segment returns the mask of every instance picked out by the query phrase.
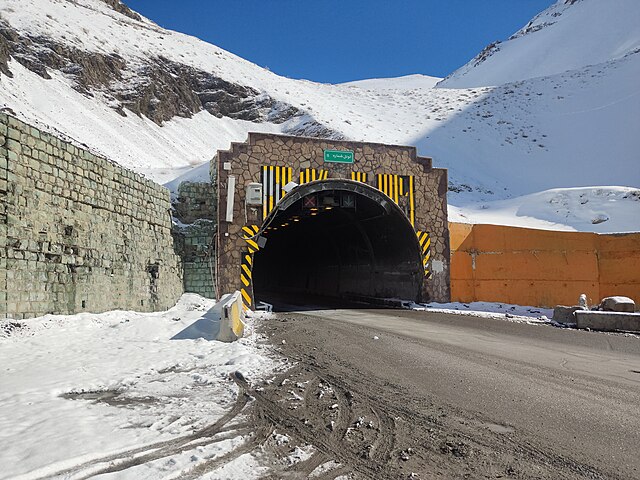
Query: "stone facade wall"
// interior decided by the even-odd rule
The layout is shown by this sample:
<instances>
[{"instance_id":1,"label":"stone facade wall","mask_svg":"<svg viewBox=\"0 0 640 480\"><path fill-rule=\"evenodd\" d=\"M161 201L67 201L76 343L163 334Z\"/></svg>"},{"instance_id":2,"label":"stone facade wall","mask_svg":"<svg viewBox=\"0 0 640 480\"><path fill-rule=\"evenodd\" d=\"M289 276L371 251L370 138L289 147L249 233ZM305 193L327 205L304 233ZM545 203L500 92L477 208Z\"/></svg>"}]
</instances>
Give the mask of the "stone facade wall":
<instances>
[{"instance_id":1,"label":"stone facade wall","mask_svg":"<svg viewBox=\"0 0 640 480\"><path fill-rule=\"evenodd\" d=\"M4 288L0 301L0 317L25 318L48 313L69 314L85 311L98 312L114 309L129 309L141 311L163 310L172 306L183 292L180 258L174 253L169 193L166 189L128 170L4 114L0 114L0 286Z\"/></svg>"},{"instance_id":2,"label":"stone facade wall","mask_svg":"<svg viewBox=\"0 0 640 480\"><path fill-rule=\"evenodd\" d=\"M211 183L191 182L181 182L178 188L178 193L177 197L173 203L174 213L174 217L180 222L184 224L190 224L201 219L212 220L216 220L216 216L217 208L215 191Z\"/></svg>"},{"instance_id":3,"label":"stone facade wall","mask_svg":"<svg viewBox=\"0 0 640 480\"><path fill-rule=\"evenodd\" d=\"M218 285L225 291L240 289L240 274L241 252L246 249L241 230L243 226L263 223L261 208L245 208L245 191L247 183L260 181L260 169L264 164L293 167L293 180L297 182L300 170L308 168L328 170L328 178L351 179L351 171L367 172L369 176L367 183L375 188L375 174L413 175L415 179L415 229L429 232L431 239L432 263L438 266L423 284L423 298L435 301L450 301L449 267L450 257L446 196L447 190L447 170L432 167L431 159L418 157L415 147L385 145L373 143L338 141L257 133L250 133L246 143L234 143L228 151L220 151L212 163L211 172L212 182L217 186L218 202ZM354 164L324 163L324 150L349 150L354 152ZM227 186L231 174L236 178L234 213L234 222L225 222Z\"/></svg>"},{"instance_id":4,"label":"stone facade wall","mask_svg":"<svg viewBox=\"0 0 640 480\"><path fill-rule=\"evenodd\" d=\"M177 223L174 233L177 250L183 260L184 286L185 292L196 293L208 298L217 298L214 285L215 269L215 235L217 231L217 200L213 185L209 183L184 182L179 185L177 197L173 203L174 213Z\"/></svg>"}]
</instances>

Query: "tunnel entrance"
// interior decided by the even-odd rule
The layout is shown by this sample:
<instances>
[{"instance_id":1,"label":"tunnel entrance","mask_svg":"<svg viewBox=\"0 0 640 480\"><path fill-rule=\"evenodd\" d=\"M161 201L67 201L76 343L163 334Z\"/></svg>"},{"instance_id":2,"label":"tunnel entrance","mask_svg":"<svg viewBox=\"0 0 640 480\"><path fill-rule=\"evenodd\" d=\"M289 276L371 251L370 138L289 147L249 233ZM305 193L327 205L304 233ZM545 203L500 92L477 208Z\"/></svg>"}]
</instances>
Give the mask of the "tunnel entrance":
<instances>
[{"instance_id":1,"label":"tunnel entrance","mask_svg":"<svg viewBox=\"0 0 640 480\"><path fill-rule=\"evenodd\" d=\"M267 241L255 255L253 263L253 277L254 297L257 302L276 299L281 302L298 297L312 296L320 300L325 299L330 303L336 299L361 300L392 298L419 300L424 276L418 241L411 225L403 211L383 193L365 184L346 180L325 180L298 186L287 195L271 213L262 226L260 235Z\"/></svg>"}]
</instances>

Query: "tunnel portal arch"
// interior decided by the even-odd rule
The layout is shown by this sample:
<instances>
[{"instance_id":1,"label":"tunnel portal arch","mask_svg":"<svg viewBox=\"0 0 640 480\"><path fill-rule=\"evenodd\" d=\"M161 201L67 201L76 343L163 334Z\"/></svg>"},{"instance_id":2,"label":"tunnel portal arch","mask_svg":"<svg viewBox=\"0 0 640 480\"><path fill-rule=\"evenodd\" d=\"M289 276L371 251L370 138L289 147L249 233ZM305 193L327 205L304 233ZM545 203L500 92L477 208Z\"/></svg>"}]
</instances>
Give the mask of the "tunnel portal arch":
<instances>
[{"instance_id":1,"label":"tunnel portal arch","mask_svg":"<svg viewBox=\"0 0 640 480\"><path fill-rule=\"evenodd\" d=\"M239 289L248 308L254 308L253 287L254 261L258 287L266 282L260 271L266 265L289 274L289 284L311 290L311 279L301 278L289 264L293 262L315 272L313 281L327 294L333 294L325 277L337 281L337 293L379 297L398 296L410 300L446 302L450 300L450 254L446 199L448 183L446 170L433 167L431 158L418 156L415 147L251 132L245 142L232 144L228 150L218 151L211 163L210 173L215 197L215 239L208 249L216 254L212 270L217 297ZM310 211L302 212L302 200L311 196L316 195L329 200L312 216ZM269 248L282 251L270 259ZM276 284L283 289L287 286L284 277ZM279 227L290 228L290 234L283 235ZM305 214L293 218L296 209ZM421 269L416 250L422 257ZM349 206L354 198L356 209Z\"/></svg>"},{"instance_id":2,"label":"tunnel portal arch","mask_svg":"<svg viewBox=\"0 0 640 480\"><path fill-rule=\"evenodd\" d=\"M412 226L404 212L384 193L360 182L338 179L328 179L297 186L283 198L267 217L258 232L247 232L247 239L252 239L257 247L250 266L255 301L268 301L293 295L330 297L363 300L386 298L398 298L417 301L420 297L424 275L420 243Z\"/></svg>"}]
</instances>

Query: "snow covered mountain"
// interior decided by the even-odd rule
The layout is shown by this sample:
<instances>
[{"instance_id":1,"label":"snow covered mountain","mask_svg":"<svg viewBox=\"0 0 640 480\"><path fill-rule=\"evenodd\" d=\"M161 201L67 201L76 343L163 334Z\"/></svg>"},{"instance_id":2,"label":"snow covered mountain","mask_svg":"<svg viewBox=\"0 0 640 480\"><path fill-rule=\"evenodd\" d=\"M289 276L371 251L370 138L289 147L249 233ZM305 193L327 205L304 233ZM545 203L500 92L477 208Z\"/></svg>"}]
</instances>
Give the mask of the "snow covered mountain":
<instances>
[{"instance_id":1,"label":"snow covered mountain","mask_svg":"<svg viewBox=\"0 0 640 480\"><path fill-rule=\"evenodd\" d=\"M446 78L439 86L449 88L465 88L496 85L539 77L555 75L593 65L602 64L636 54L640 51L640 7L637 0L560 0L538 15L505 42L495 41L468 63Z\"/></svg>"},{"instance_id":2,"label":"snow covered mountain","mask_svg":"<svg viewBox=\"0 0 640 480\"><path fill-rule=\"evenodd\" d=\"M509 223L551 228L592 229L596 231L640 230L640 192L636 189L608 189L602 186L640 187L640 169L637 162L640 149L640 47L640 1L562 0L542 13L508 41L488 49L433 88L436 78L421 76L368 80L333 86L283 78L219 48L189 36L161 28L115 0L0 0L0 105L28 121L50 128L128 167L163 182L176 178L197 178L207 167L196 168L233 141L244 141L249 130L416 145L421 155L434 157L434 164L449 168L451 213L475 221L492 221L472 213L482 206L484 211L502 211L493 221L504 223L504 210L491 204L518 196L532 208L515 210ZM559 208L555 213L532 207L532 202L549 202L550 196L536 192L584 186L582 201L570 203L575 214L586 197L600 206L593 224L581 214L567 215ZM603 192L610 192L616 202L600 202ZM637 211L638 216L620 212Z\"/></svg>"}]
</instances>

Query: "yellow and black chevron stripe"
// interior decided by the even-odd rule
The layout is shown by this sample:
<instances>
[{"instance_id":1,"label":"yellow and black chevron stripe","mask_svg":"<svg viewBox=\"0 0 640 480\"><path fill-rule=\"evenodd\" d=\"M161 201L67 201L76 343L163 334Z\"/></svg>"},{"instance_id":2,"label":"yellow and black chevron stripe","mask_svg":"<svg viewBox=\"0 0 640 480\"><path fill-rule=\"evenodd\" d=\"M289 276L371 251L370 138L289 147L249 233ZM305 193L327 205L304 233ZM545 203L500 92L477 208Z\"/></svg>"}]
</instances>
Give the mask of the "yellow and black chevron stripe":
<instances>
[{"instance_id":1,"label":"yellow and black chevron stripe","mask_svg":"<svg viewBox=\"0 0 640 480\"><path fill-rule=\"evenodd\" d=\"M243 306L247 309L251 309L253 306L252 295L253 297L252 276L253 255L248 252L243 252L242 256L240 278L242 283L240 291L243 299Z\"/></svg>"},{"instance_id":2,"label":"yellow and black chevron stripe","mask_svg":"<svg viewBox=\"0 0 640 480\"><path fill-rule=\"evenodd\" d=\"M431 255L431 241L429 233L422 231L418 230L416 233L419 243L422 260L424 271L425 276L429 278L431 276L430 265L429 263Z\"/></svg>"},{"instance_id":3,"label":"yellow and black chevron stripe","mask_svg":"<svg viewBox=\"0 0 640 480\"><path fill-rule=\"evenodd\" d=\"M242 232L243 238L248 245L249 250L250 254L257 252L260 248L256 241L253 237L258 233L259 229L258 225L250 225L242 227Z\"/></svg>"},{"instance_id":4,"label":"yellow and black chevron stripe","mask_svg":"<svg viewBox=\"0 0 640 480\"><path fill-rule=\"evenodd\" d=\"M248 247L248 251L242 252L240 277L241 283L241 294L243 298L243 303L246 309L251 309L253 305L253 293L252 278L253 256L254 253L260 250L256 237L259 231L259 225L247 225L242 227L242 236Z\"/></svg>"},{"instance_id":5,"label":"yellow and black chevron stripe","mask_svg":"<svg viewBox=\"0 0 640 480\"><path fill-rule=\"evenodd\" d=\"M328 172L327 170L307 168L300 171L300 184L303 184L318 180L326 180L328 177Z\"/></svg>"},{"instance_id":6,"label":"yellow and black chevron stripe","mask_svg":"<svg viewBox=\"0 0 640 480\"><path fill-rule=\"evenodd\" d=\"M367 183L367 173L363 172L351 172L351 180L357 181L363 183Z\"/></svg>"},{"instance_id":7,"label":"yellow and black chevron stripe","mask_svg":"<svg viewBox=\"0 0 640 480\"><path fill-rule=\"evenodd\" d=\"M264 220L267 216L285 195L284 186L288 183L292 181L292 167L283 167L270 165L261 167L261 181L263 189L263 195L262 199L263 209L263 218Z\"/></svg>"},{"instance_id":8,"label":"yellow and black chevron stripe","mask_svg":"<svg viewBox=\"0 0 640 480\"><path fill-rule=\"evenodd\" d=\"M408 210L407 214L410 221L411 225L415 227L415 204L414 177L410 175L381 174L377 174L377 188L391 198L395 203L399 205L399 197L408 197Z\"/></svg>"}]
</instances>

